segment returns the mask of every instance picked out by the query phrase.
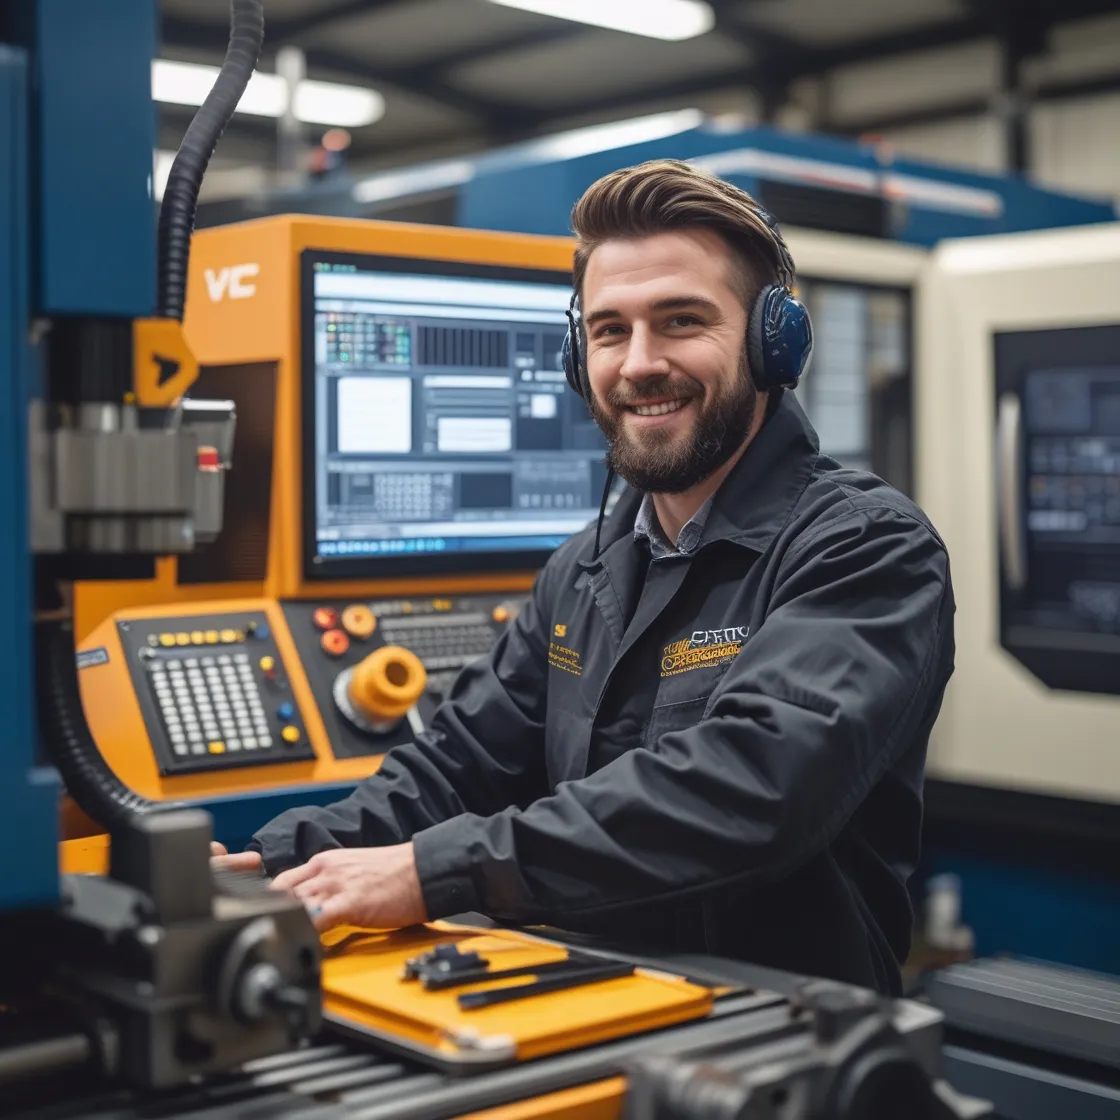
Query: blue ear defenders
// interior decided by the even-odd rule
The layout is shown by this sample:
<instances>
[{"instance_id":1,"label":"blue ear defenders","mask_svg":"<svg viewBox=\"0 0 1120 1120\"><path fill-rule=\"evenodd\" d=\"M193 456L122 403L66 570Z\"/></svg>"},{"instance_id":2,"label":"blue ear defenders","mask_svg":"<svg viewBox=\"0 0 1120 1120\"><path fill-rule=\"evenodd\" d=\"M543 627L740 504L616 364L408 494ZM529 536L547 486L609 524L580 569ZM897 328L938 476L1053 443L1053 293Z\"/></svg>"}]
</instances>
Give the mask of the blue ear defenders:
<instances>
[{"instance_id":1,"label":"blue ear defenders","mask_svg":"<svg viewBox=\"0 0 1120 1120\"><path fill-rule=\"evenodd\" d=\"M760 392L783 388L794 389L808 369L813 347L813 332L808 309L793 294L790 288L794 275L793 262L771 216L759 210L770 231L781 262L781 280L762 289L755 301L748 319L747 340L747 356L753 382ZM569 327L559 356L569 387L586 399L587 375L585 358L581 349L582 337L578 295L573 293L567 314Z\"/></svg>"}]
</instances>

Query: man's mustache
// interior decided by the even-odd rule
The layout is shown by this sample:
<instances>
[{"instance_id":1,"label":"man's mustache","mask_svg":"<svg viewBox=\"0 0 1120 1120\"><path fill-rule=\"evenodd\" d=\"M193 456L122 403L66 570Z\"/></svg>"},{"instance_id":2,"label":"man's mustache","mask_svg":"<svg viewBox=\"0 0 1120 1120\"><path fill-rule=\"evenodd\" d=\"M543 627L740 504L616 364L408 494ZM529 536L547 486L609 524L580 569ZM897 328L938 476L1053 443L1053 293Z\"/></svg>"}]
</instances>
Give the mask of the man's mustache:
<instances>
[{"instance_id":1,"label":"man's mustache","mask_svg":"<svg viewBox=\"0 0 1120 1120\"><path fill-rule=\"evenodd\" d=\"M617 389L608 394L607 403L614 408L624 408L667 397L690 400L701 396L703 392L702 387L692 378L667 375L644 380L624 391Z\"/></svg>"}]
</instances>

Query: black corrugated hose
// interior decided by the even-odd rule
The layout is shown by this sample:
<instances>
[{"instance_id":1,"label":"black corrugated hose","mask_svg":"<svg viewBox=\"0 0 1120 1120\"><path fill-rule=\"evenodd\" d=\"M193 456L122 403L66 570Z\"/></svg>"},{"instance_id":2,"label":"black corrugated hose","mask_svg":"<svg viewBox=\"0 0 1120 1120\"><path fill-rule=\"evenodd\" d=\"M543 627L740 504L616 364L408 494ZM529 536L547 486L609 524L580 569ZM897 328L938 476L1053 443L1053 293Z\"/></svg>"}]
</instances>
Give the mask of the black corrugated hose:
<instances>
[{"instance_id":1,"label":"black corrugated hose","mask_svg":"<svg viewBox=\"0 0 1120 1120\"><path fill-rule=\"evenodd\" d=\"M218 78L189 126L170 170L160 211L158 237L158 316L182 321L184 312L191 236L194 228L197 199L204 174L217 143L246 88L257 63L264 36L264 0L230 0L231 30L229 44Z\"/></svg>"},{"instance_id":2,"label":"black corrugated hose","mask_svg":"<svg viewBox=\"0 0 1120 1120\"><path fill-rule=\"evenodd\" d=\"M81 698L73 630L69 621L52 620L37 622L36 633L39 735L48 746L51 761L57 768L71 797L90 818L110 831L139 815L168 811L184 807L179 803L153 801L136 793L119 780L102 756L89 730Z\"/></svg>"}]
</instances>

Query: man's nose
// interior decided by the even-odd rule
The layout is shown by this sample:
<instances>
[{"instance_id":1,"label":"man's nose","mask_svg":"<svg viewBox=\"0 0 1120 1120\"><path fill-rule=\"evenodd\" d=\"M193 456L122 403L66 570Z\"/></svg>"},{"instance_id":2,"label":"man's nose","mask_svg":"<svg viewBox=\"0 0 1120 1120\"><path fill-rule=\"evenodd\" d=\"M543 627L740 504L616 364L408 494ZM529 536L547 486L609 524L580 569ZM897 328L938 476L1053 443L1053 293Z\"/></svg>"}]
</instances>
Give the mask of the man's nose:
<instances>
[{"instance_id":1,"label":"man's nose","mask_svg":"<svg viewBox=\"0 0 1120 1120\"><path fill-rule=\"evenodd\" d=\"M654 333L643 325L637 324L632 328L628 342L625 358L620 371L621 376L632 379L638 379L650 376L663 375L670 372L669 363Z\"/></svg>"}]
</instances>

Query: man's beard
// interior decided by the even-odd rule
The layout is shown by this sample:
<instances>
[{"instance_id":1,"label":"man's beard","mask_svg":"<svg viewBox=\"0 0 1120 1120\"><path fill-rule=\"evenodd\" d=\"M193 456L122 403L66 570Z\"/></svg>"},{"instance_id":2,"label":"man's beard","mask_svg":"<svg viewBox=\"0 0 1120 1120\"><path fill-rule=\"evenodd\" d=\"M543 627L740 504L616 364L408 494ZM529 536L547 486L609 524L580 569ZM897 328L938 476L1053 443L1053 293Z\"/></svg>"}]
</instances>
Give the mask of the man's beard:
<instances>
[{"instance_id":1,"label":"man's beard","mask_svg":"<svg viewBox=\"0 0 1120 1120\"><path fill-rule=\"evenodd\" d=\"M590 412L608 440L607 466L638 491L658 493L683 493L700 483L729 461L742 444L754 422L759 395L749 375L745 346L740 356L738 376L730 388L710 395L699 408L690 433L682 437L655 430L632 434L625 429L625 407L664 397L702 400L703 387L691 377L669 375L647 378L609 395L604 406L591 393Z\"/></svg>"}]
</instances>

